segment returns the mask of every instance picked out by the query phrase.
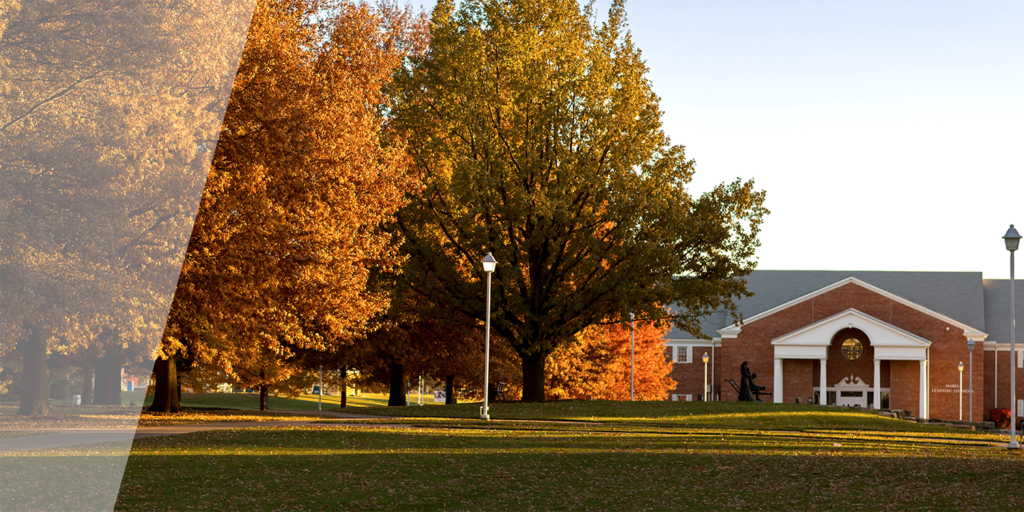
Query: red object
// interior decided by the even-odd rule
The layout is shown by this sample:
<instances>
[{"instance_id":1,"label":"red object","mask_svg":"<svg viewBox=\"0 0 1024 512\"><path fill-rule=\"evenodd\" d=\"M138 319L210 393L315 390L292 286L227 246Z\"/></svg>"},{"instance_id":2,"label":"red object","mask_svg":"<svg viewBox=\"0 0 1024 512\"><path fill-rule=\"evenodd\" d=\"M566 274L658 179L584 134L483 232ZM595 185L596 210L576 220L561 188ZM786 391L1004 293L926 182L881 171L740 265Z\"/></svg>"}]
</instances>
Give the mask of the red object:
<instances>
[{"instance_id":1,"label":"red object","mask_svg":"<svg viewBox=\"0 0 1024 512\"><path fill-rule=\"evenodd\" d=\"M1010 428L1010 409L992 409L990 412L990 418L995 424L996 428L1005 429Z\"/></svg>"}]
</instances>

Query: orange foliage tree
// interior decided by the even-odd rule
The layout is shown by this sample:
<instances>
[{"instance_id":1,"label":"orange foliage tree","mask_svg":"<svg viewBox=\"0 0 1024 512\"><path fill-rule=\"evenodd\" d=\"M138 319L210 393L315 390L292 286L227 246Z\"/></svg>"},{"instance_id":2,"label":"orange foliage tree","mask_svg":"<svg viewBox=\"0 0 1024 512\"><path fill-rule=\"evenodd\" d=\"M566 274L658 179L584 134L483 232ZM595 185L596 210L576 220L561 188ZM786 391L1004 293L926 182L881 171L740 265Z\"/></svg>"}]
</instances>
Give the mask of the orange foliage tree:
<instances>
[{"instance_id":1,"label":"orange foliage tree","mask_svg":"<svg viewBox=\"0 0 1024 512\"><path fill-rule=\"evenodd\" d=\"M211 170L191 238L156 373L159 381L154 406L159 410L175 410L173 391L169 389L175 354L184 349L202 365L216 367L237 384L260 389L262 410L270 387L291 377L299 369L291 364L300 350L331 351L363 337L371 328L371 319L389 307L388 292L368 286L372 269L388 271L401 261L395 238L379 229L418 187L407 171L407 157L402 143L384 138L382 127L388 102L382 90L407 54L422 51L426 38L425 26L410 13L385 2L374 7L363 3L309 0L261 0L256 8Z\"/></svg>"},{"instance_id":2,"label":"orange foliage tree","mask_svg":"<svg viewBox=\"0 0 1024 512\"><path fill-rule=\"evenodd\" d=\"M0 180L0 296L4 305L0 317L0 354L22 353L21 415L49 414L49 357L72 354L79 358L102 358L96 365L97 399L119 405L120 367L127 358L150 361L159 341L212 151L211 138L215 138L250 10L245 2L77 0L1 0L0 5Z\"/></svg>"},{"instance_id":3,"label":"orange foliage tree","mask_svg":"<svg viewBox=\"0 0 1024 512\"><path fill-rule=\"evenodd\" d=\"M576 342L562 346L551 355L547 384L547 395L548 399L587 398L611 400L630 400L630 324L626 322L591 326L577 335ZM637 400L663 400L677 384L669 375L673 365L665 355L664 337L668 326L661 327L649 322L637 322L634 339L635 367L634 393Z\"/></svg>"}]
</instances>

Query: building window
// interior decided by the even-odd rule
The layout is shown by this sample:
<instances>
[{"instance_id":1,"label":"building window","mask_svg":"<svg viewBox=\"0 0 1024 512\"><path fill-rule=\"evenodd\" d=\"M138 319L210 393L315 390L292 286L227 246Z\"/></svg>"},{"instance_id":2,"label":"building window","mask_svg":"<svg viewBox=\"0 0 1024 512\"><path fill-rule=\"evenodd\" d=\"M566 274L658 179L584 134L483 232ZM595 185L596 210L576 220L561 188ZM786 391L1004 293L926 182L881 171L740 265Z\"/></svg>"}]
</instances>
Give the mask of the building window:
<instances>
[{"instance_id":1,"label":"building window","mask_svg":"<svg viewBox=\"0 0 1024 512\"><path fill-rule=\"evenodd\" d=\"M853 338L849 338L842 343L841 350L842 355L848 360L853 361L859 358L863 353L863 345L860 340Z\"/></svg>"},{"instance_id":2,"label":"building window","mask_svg":"<svg viewBox=\"0 0 1024 512\"><path fill-rule=\"evenodd\" d=\"M673 363L690 363L692 360L692 347L684 346L674 346L673 349Z\"/></svg>"}]
</instances>

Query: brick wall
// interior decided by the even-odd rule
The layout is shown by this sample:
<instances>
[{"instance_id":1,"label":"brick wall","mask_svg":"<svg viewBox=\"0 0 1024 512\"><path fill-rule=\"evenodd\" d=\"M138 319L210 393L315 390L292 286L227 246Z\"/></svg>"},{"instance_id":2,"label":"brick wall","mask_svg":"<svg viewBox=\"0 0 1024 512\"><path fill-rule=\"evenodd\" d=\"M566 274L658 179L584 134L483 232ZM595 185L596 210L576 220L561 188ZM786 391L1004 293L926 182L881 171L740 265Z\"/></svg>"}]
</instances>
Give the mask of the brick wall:
<instances>
[{"instance_id":1,"label":"brick wall","mask_svg":"<svg viewBox=\"0 0 1024 512\"><path fill-rule=\"evenodd\" d=\"M739 369L742 362L747 360L752 371L758 374L757 382L773 392L774 352L771 340L812 323L853 308L932 342L929 353L930 396L931 418L957 419L959 413L958 362L968 362L967 341L961 329L855 284L850 283L743 326L742 331L736 339L723 339L718 359L722 369L716 377L719 385L727 378L739 379ZM882 362L882 387L891 387L891 408L910 409L918 414L919 369L917 361ZM827 374L829 385L834 385L841 378L854 375L873 386L873 365L874 351L865 335L861 342L866 341L864 354L857 361L848 361L840 354L839 344L846 338L839 333L830 347ZM790 367L790 360L784 363L784 398L788 401L806 392L806 377L810 376L811 387L817 383L819 365L813 361L799 362L793 359L794 378L789 378L786 369ZM982 372L975 372L975 389L978 396L982 395L985 386ZM723 393L723 400L736 400L735 393ZM975 403L975 416L979 415L985 406ZM789 390L790 383L799 387Z\"/></svg>"},{"instance_id":2,"label":"brick wall","mask_svg":"<svg viewBox=\"0 0 1024 512\"><path fill-rule=\"evenodd\" d=\"M919 406L920 378L919 361L890 361L891 374L890 391L890 408L908 410L916 417L920 414Z\"/></svg>"},{"instance_id":3,"label":"brick wall","mask_svg":"<svg viewBox=\"0 0 1024 512\"><path fill-rule=\"evenodd\" d=\"M784 380L783 385L784 399L784 403L794 403L797 397L801 397L801 403L808 404L808 398L813 396L813 392L814 382L812 378L816 362L813 360L803 360L791 359L783 361L783 372ZM770 401L766 397L765 402Z\"/></svg>"},{"instance_id":4,"label":"brick wall","mask_svg":"<svg viewBox=\"0 0 1024 512\"><path fill-rule=\"evenodd\" d=\"M670 376L678 383L676 388L669 394L691 394L696 401L698 395L703 395L704 371L704 365L702 358L704 352L712 355L712 348L710 344L705 347L693 347L693 363L674 363ZM710 361L708 367L708 384L712 384L712 366ZM671 361L672 353L671 346L666 348L666 359Z\"/></svg>"},{"instance_id":5,"label":"brick wall","mask_svg":"<svg viewBox=\"0 0 1024 512\"><path fill-rule=\"evenodd\" d=\"M998 351L998 408L1010 408L1010 377L1011 363L1013 363L1016 374L1016 396L1018 400L1024 399L1024 370L1015 367L1016 361L1011 361L1010 351ZM996 351L987 349L984 353L984 382L983 415L987 421L989 417L989 411L997 406L994 401L996 397L996 376L995 359ZM980 346L975 347L975 370L977 371L977 365L978 354L981 350ZM979 404L975 404L977 419ZM976 386L975 395L980 396ZM1018 341L1018 347L1022 346Z\"/></svg>"}]
</instances>

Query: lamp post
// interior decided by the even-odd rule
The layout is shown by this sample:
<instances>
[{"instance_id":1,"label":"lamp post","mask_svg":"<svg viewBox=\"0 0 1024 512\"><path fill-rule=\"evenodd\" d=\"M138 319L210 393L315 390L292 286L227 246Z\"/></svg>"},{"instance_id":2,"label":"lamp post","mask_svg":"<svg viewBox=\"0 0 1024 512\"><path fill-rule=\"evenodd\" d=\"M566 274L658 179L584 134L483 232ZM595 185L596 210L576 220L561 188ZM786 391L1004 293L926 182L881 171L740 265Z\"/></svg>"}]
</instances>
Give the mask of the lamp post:
<instances>
[{"instance_id":1,"label":"lamp post","mask_svg":"<svg viewBox=\"0 0 1024 512\"><path fill-rule=\"evenodd\" d=\"M630 402L634 401L635 363L634 338L635 332L635 316L634 312L630 312L631 324L631 369Z\"/></svg>"},{"instance_id":2,"label":"lamp post","mask_svg":"<svg viewBox=\"0 0 1024 512\"><path fill-rule=\"evenodd\" d=\"M963 392L962 386L963 380L963 374L964 366L962 362L958 363L959 379L959 420L962 421L963 417L963 402L962 398Z\"/></svg>"},{"instance_id":3,"label":"lamp post","mask_svg":"<svg viewBox=\"0 0 1024 512\"><path fill-rule=\"evenodd\" d=\"M975 345L974 339L970 339L968 342L969 354L969 379L970 383L969 388L969 420L973 422L973 352Z\"/></svg>"},{"instance_id":4,"label":"lamp post","mask_svg":"<svg viewBox=\"0 0 1024 512\"><path fill-rule=\"evenodd\" d=\"M1010 253L1010 346L1011 359L1010 370L1010 391L1011 395L1010 408L1010 440L1008 446L1009 449L1019 449L1020 447L1016 438L1016 397L1015 390L1016 359L1017 355L1015 349L1015 308L1014 285L1014 253L1019 247L1021 237L1012 224L1004 236L1004 240L1006 248Z\"/></svg>"},{"instance_id":5,"label":"lamp post","mask_svg":"<svg viewBox=\"0 0 1024 512\"><path fill-rule=\"evenodd\" d=\"M708 395L708 363L710 359L706 351L702 357L704 364L704 380L703 401L708 401L707 397Z\"/></svg>"},{"instance_id":6,"label":"lamp post","mask_svg":"<svg viewBox=\"0 0 1024 512\"><path fill-rule=\"evenodd\" d=\"M490 252L482 260L483 269L487 275L486 302L485 317L485 371L484 394L484 405L481 411L481 420L490 420L488 407L489 403L489 343L490 321L491 285L491 276L496 267L497 263Z\"/></svg>"}]
</instances>

